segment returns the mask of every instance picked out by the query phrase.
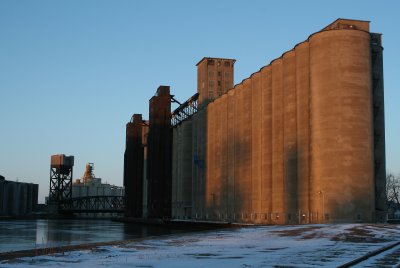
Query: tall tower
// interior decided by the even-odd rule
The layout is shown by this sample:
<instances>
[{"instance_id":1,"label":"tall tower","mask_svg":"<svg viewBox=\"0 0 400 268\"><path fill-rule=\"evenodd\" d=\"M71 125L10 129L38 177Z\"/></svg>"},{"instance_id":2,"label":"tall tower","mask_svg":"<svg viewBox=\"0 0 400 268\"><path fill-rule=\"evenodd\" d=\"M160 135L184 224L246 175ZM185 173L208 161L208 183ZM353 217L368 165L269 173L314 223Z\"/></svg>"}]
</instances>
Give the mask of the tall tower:
<instances>
[{"instance_id":1,"label":"tall tower","mask_svg":"<svg viewBox=\"0 0 400 268\"><path fill-rule=\"evenodd\" d=\"M149 131L147 141L148 158L147 163L148 199L148 218L171 218L172 186L172 143L171 112L171 98L169 86L160 86L157 90L156 94L150 99L149 112Z\"/></svg>"},{"instance_id":2,"label":"tall tower","mask_svg":"<svg viewBox=\"0 0 400 268\"><path fill-rule=\"evenodd\" d=\"M198 72L198 82L199 104L200 106L205 105L210 101L214 100L233 87L234 83L234 67L235 59L213 58L205 57L196 64Z\"/></svg>"},{"instance_id":3,"label":"tall tower","mask_svg":"<svg viewBox=\"0 0 400 268\"><path fill-rule=\"evenodd\" d=\"M124 157L124 176L125 198L125 215L129 217L142 217L143 211L143 175L144 149L142 137L142 134L144 126L141 114L134 114L131 119L131 120L126 126L126 147Z\"/></svg>"},{"instance_id":4,"label":"tall tower","mask_svg":"<svg viewBox=\"0 0 400 268\"><path fill-rule=\"evenodd\" d=\"M53 204L59 205L67 201L71 200L72 196L72 180L74 160L74 156L65 156L63 153L58 155L51 155L50 181L49 202Z\"/></svg>"}]
</instances>

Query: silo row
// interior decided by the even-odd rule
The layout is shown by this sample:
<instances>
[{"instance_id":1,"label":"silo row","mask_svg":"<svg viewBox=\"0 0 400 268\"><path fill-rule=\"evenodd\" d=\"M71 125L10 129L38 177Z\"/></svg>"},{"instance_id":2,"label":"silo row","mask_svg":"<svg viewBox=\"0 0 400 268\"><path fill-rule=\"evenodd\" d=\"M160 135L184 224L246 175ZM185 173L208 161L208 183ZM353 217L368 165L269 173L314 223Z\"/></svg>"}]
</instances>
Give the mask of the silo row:
<instances>
[{"instance_id":1,"label":"silo row","mask_svg":"<svg viewBox=\"0 0 400 268\"><path fill-rule=\"evenodd\" d=\"M370 36L368 32L356 30L330 30L317 33L233 88L191 118L190 131L182 124L177 127L192 134L192 143L184 143L192 149L183 149L188 155L191 150L191 163L186 159L184 163L192 169L192 176L185 175L186 185L192 184L191 215L193 219L282 224L330 221L372 221L374 216L373 134L371 80ZM179 164L184 161L175 156ZM183 191L184 196L189 192Z\"/></svg>"}]
</instances>

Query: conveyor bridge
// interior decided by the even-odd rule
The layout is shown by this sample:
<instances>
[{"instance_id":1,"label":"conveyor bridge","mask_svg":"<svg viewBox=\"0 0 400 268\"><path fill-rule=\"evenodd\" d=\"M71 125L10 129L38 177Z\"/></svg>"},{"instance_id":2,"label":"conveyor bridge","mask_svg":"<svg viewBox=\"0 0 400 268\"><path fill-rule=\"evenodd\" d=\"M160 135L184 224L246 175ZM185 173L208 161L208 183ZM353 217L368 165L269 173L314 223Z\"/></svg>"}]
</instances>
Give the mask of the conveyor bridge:
<instances>
[{"instance_id":1,"label":"conveyor bridge","mask_svg":"<svg viewBox=\"0 0 400 268\"><path fill-rule=\"evenodd\" d=\"M124 213L124 196L86 196L84 197L79 197L61 201L59 205L59 212L64 214L75 213Z\"/></svg>"}]
</instances>

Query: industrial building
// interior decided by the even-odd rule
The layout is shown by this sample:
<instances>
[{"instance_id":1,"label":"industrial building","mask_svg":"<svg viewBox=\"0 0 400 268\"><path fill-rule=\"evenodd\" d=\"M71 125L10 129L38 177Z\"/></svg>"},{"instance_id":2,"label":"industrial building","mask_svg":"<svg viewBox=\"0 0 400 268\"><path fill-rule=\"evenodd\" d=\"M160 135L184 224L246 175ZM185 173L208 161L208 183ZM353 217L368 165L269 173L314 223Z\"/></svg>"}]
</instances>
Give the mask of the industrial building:
<instances>
[{"instance_id":1,"label":"industrial building","mask_svg":"<svg viewBox=\"0 0 400 268\"><path fill-rule=\"evenodd\" d=\"M93 171L94 167L94 163L87 163L84 174L81 179L77 179L74 183L72 178L73 174L74 156L67 156L63 154L51 155L50 172L50 187L49 196L46 202L48 206L49 211L53 213L68 214L86 214L86 216L97 216L95 215L109 216L113 213L122 213L124 208L124 188L106 183L102 183L102 179L95 177Z\"/></svg>"},{"instance_id":2,"label":"industrial building","mask_svg":"<svg viewBox=\"0 0 400 268\"><path fill-rule=\"evenodd\" d=\"M148 217L267 224L299 224L323 222L370 222L385 221L387 213L385 189L386 185L382 48L381 34L369 32L369 21L338 19L320 31L315 33L238 84L233 86L235 59L203 58L197 65L198 74L197 93L170 113L170 103L175 100L165 86L160 88L150 102L150 115L147 145L147 176L142 172L136 175L138 189L142 189L141 200L147 190L147 203L153 210ZM127 189L127 200L135 200L134 189L128 189L131 178L124 177ZM133 164L125 159L125 170ZM149 184L143 188L143 180ZM145 144L142 136L141 145Z\"/></svg>"},{"instance_id":3,"label":"industrial building","mask_svg":"<svg viewBox=\"0 0 400 268\"><path fill-rule=\"evenodd\" d=\"M147 160L145 146L145 139L147 136L148 127L142 119L141 114L134 114L132 117L130 122L126 124L126 147L124 157L124 186L126 190L125 201L125 215L129 217L143 217L143 211L148 198L144 198L144 192L148 193L144 189L146 180L144 180Z\"/></svg>"},{"instance_id":4,"label":"industrial building","mask_svg":"<svg viewBox=\"0 0 400 268\"><path fill-rule=\"evenodd\" d=\"M93 172L94 168L94 164L89 162L86 166L85 172L81 179L77 179L72 185L72 198L99 196L124 196L124 188L119 186L111 185L107 183L102 183L102 179L95 177Z\"/></svg>"},{"instance_id":5,"label":"industrial building","mask_svg":"<svg viewBox=\"0 0 400 268\"><path fill-rule=\"evenodd\" d=\"M28 215L35 211L37 207L38 203L38 193L39 185L37 184L14 181L5 180L4 176L0 176L0 216L23 216Z\"/></svg>"}]
</instances>

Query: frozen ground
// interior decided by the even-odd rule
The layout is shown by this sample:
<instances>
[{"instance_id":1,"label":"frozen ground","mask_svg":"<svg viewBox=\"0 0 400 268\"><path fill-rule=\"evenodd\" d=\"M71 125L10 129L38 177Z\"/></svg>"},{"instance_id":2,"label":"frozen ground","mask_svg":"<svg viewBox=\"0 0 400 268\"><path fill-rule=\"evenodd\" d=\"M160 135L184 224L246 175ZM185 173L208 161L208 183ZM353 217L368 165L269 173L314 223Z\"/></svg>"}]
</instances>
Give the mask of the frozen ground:
<instances>
[{"instance_id":1,"label":"frozen ground","mask_svg":"<svg viewBox=\"0 0 400 268\"><path fill-rule=\"evenodd\" d=\"M395 225L372 225L350 224L348 225L313 225L291 226L268 226L218 230L195 233L178 234L149 239L120 245L99 247L93 250L67 252L63 254L59 254L19 259L6 262L0 262L0 267L164 267L336 267L365 254L400 240L400 228ZM382 255L374 257L356 267L396 267L400 262L400 247L396 247Z\"/></svg>"}]
</instances>

